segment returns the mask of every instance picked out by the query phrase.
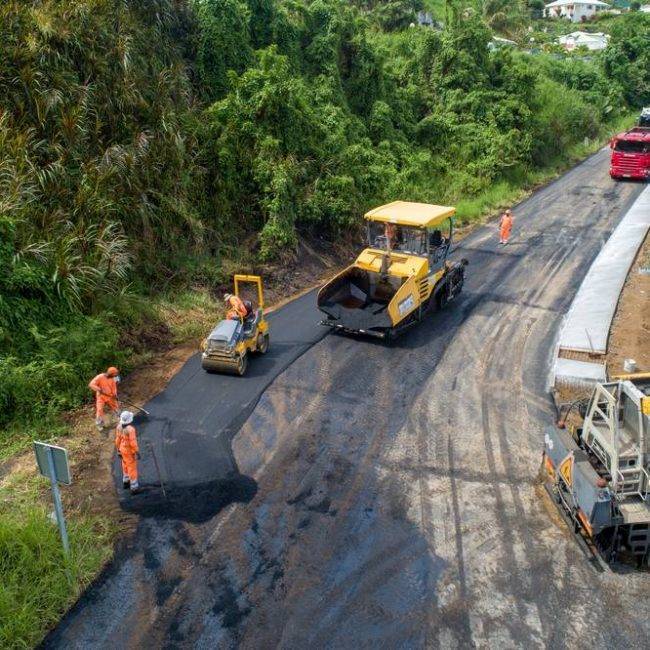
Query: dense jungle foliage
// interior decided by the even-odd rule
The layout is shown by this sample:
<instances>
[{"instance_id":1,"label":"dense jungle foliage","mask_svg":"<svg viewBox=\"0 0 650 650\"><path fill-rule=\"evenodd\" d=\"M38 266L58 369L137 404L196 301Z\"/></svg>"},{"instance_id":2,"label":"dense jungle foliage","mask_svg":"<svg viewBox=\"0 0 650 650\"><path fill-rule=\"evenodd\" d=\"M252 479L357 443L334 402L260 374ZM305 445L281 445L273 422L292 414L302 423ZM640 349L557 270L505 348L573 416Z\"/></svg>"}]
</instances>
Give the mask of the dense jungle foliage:
<instances>
[{"instance_id":1,"label":"dense jungle foliage","mask_svg":"<svg viewBox=\"0 0 650 650\"><path fill-rule=\"evenodd\" d=\"M335 237L355 229L365 208L396 198L451 203L480 194L499 182L524 183L528 171L559 161L573 144L598 135L610 119L650 101L650 15L621 16L603 55L582 59L489 48L496 14L509 3L478 4L468 9L449 2L443 31L409 26L420 0L7 0L0 5L0 425L30 422L79 403L87 394L87 379L108 363L127 363L124 331L144 329L157 317L141 297L192 284L212 285L224 281L222 259L246 249L249 261L283 258L306 232Z\"/></svg>"}]
</instances>

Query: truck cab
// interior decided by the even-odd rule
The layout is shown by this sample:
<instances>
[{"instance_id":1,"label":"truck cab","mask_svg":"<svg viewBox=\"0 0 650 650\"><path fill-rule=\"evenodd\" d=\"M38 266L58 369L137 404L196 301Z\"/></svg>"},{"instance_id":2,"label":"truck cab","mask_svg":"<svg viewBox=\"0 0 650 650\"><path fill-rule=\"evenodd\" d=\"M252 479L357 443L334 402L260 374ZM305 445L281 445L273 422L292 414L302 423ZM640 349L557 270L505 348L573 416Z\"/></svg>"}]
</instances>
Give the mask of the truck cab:
<instances>
[{"instance_id":1,"label":"truck cab","mask_svg":"<svg viewBox=\"0 0 650 650\"><path fill-rule=\"evenodd\" d=\"M613 138L610 143L611 153L609 174L613 179L618 180L625 178L640 180L650 180L650 127L638 126L624 133L619 134Z\"/></svg>"}]
</instances>

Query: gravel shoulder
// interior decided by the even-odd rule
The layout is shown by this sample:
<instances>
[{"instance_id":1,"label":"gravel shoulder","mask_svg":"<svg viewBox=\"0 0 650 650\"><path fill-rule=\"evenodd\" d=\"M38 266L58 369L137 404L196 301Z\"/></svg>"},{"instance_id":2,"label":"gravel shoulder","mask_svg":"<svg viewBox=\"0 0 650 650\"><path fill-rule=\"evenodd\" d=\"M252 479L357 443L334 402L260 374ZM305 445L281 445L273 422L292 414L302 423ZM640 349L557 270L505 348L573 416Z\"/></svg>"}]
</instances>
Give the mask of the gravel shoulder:
<instances>
[{"instance_id":1,"label":"gravel shoulder","mask_svg":"<svg viewBox=\"0 0 650 650\"><path fill-rule=\"evenodd\" d=\"M608 344L607 363L608 371L610 375L624 372L623 365L625 359L632 358L637 362L638 372L650 372L650 236L647 235L631 268L619 301L614 319L611 326Z\"/></svg>"}]
</instances>

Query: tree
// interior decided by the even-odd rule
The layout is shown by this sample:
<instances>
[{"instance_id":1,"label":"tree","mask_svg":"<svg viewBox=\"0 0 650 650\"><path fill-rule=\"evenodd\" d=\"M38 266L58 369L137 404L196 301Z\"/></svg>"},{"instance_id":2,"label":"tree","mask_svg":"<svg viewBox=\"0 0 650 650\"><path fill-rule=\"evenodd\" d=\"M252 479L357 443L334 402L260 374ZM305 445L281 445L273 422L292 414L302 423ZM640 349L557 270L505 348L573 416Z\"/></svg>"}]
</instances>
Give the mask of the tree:
<instances>
[{"instance_id":1,"label":"tree","mask_svg":"<svg viewBox=\"0 0 650 650\"><path fill-rule=\"evenodd\" d=\"M213 100L222 97L228 90L228 71L233 70L240 74L252 61L252 51L249 25L250 12L247 6L238 0L195 0L200 30L197 51L197 67L202 85L208 98ZM256 39L263 40L266 36L257 19L253 23L255 30Z\"/></svg>"}]
</instances>

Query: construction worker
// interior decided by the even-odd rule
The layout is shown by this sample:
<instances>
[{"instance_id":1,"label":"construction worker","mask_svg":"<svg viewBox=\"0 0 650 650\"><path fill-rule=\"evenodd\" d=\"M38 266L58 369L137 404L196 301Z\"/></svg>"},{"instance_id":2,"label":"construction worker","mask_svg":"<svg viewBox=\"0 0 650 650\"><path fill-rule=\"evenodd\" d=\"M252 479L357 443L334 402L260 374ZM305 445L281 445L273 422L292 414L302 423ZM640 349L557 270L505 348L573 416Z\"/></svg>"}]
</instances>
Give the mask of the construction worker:
<instances>
[{"instance_id":1,"label":"construction worker","mask_svg":"<svg viewBox=\"0 0 650 650\"><path fill-rule=\"evenodd\" d=\"M135 415L130 411L122 411L115 434L115 445L121 460L123 476L122 479L124 489L130 489L132 494L136 493L139 488L137 462L140 458L136 429L132 424Z\"/></svg>"},{"instance_id":2,"label":"construction worker","mask_svg":"<svg viewBox=\"0 0 650 650\"><path fill-rule=\"evenodd\" d=\"M117 415L119 407L117 395L117 385L120 381L119 372L116 367L109 367L106 372L99 374L90 381L89 388L96 393L96 422L97 428L101 431L105 425L104 418L104 407L107 406L111 411Z\"/></svg>"},{"instance_id":3,"label":"construction worker","mask_svg":"<svg viewBox=\"0 0 650 650\"><path fill-rule=\"evenodd\" d=\"M500 223L500 244L504 245L508 244L512 228L513 223L513 219L512 214L510 209L507 209L501 218Z\"/></svg>"},{"instance_id":4,"label":"construction worker","mask_svg":"<svg viewBox=\"0 0 650 650\"><path fill-rule=\"evenodd\" d=\"M396 225L391 223L386 223L384 230L385 237L389 248L393 249L397 241L398 234Z\"/></svg>"},{"instance_id":5,"label":"construction worker","mask_svg":"<svg viewBox=\"0 0 650 650\"><path fill-rule=\"evenodd\" d=\"M237 296L226 292L224 299L227 305L230 309L227 313L227 319L232 320L238 320L242 321L246 319L249 314L249 311L244 302Z\"/></svg>"}]
</instances>

